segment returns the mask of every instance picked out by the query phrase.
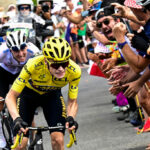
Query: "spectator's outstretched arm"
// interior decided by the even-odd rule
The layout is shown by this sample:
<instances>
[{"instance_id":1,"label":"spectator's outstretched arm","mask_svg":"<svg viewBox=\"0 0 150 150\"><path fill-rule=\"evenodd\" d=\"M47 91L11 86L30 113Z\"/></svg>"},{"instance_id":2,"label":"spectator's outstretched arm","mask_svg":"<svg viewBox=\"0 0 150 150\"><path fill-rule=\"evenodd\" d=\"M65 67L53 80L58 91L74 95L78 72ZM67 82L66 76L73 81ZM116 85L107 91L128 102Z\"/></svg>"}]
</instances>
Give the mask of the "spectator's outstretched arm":
<instances>
[{"instance_id":1,"label":"spectator's outstretched arm","mask_svg":"<svg viewBox=\"0 0 150 150\"><path fill-rule=\"evenodd\" d=\"M141 57L143 56L137 55L133 52L127 42L125 45L124 43L124 45L121 50L122 50L123 55L126 61L136 73L138 73L144 70L147 65L148 65L149 61L148 59ZM121 23L117 23L114 27L113 30L114 37L115 37L118 43L123 43L127 40L125 40L126 28L125 24Z\"/></svg>"},{"instance_id":2,"label":"spectator's outstretched arm","mask_svg":"<svg viewBox=\"0 0 150 150\"><path fill-rule=\"evenodd\" d=\"M103 44L106 45L111 44L104 34L100 33L99 29L96 27L96 22L92 20L93 21L88 22L88 24L87 24L89 32L91 32L94 37Z\"/></svg>"},{"instance_id":3,"label":"spectator's outstretched arm","mask_svg":"<svg viewBox=\"0 0 150 150\"><path fill-rule=\"evenodd\" d=\"M143 26L143 24L144 26L146 22L144 21L137 20L139 19L134 15L130 9L130 8L127 7L119 4L120 3L112 3L111 5L115 6L116 9L118 9L118 13L112 14L115 16L126 18L138 24Z\"/></svg>"},{"instance_id":4,"label":"spectator's outstretched arm","mask_svg":"<svg viewBox=\"0 0 150 150\"><path fill-rule=\"evenodd\" d=\"M72 15L72 13L70 11L62 9L60 13L62 16L66 17L69 21L73 23L78 24L83 20L83 18L81 14L78 14L80 15L76 17Z\"/></svg>"},{"instance_id":5,"label":"spectator's outstretched arm","mask_svg":"<svg viewBox=\"0 0 150 150\"><path fill-rule=\"evenodd\" d=\"M89 6L87 0L79 0L81 1L83 5L83 9L86 10L90 9L89 8Z\"/></svg>"}]
</instances>

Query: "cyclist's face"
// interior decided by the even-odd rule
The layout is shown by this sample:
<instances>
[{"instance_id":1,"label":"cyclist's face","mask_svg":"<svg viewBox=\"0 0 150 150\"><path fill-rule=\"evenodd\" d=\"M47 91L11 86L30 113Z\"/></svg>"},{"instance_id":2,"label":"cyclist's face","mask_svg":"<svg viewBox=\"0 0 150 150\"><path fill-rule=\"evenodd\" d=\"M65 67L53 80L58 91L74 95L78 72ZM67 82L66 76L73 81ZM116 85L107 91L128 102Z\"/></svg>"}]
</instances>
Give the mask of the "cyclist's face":
<instances>
[{"instance_id":1,"label":"cyclist's face","mask_svg":"<svg viewBox=\"0 0 150 150\"><path fill-rule=\"evenodd\" d=\"M25 47L25 48L18 51L15 51L11 50L12 53L14 58L15 59L19 62L24 62L26 60L27 54L27 47Z\"/></svg>"},{"instance_id":2,"label":"cyclist's face","mask_svg":"<svg viewBox=\"0 0 150 150\"><path fill-rule=\"evenodd\" d=\"M53 61L51 64L47 62L46 63L48 66L50 73L54 76L59 79L63 78L65 75L67 64L64 64L63 62L62 66L60 62L60 64L53 64Z\"/></svg>"}]
</instances>

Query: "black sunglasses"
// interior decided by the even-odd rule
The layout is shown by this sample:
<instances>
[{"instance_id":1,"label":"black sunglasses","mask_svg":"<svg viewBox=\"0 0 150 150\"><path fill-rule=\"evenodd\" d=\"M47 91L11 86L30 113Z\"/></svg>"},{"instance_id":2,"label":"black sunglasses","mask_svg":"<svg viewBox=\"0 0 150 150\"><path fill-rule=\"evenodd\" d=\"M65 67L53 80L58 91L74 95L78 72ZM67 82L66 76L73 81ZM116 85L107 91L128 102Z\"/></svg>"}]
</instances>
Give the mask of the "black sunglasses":
<instances>
[{"instance_id":1,"label":"black sunglasses","mask_svg":"<svg viewBox=\"0 0 150 150\"><path fill-rule=\"evenodd\" d=\"M55 69L57 70L60 66L64 69L69 65L69 61L62 63L51 63L50 66Z\"/></svg>"},{"instance_id":2,"label":"black sunglasses","mask_svg":"<svg viewBox=\"0 0 150 150\"><path fill-rule=\"evenodd\" d=\"M29 6L25 7L21 6L20 9L21 10L28 10L29 8Z\"/></svg>"},{"instance_id":3,"label":"black sunglasses","mask_svg":"<svg viewBox=\"0 0 150 150\"><path fill-rule=\"evenodd\" d=\"M109 25L110 21L111 20L107 18L102 22L97 22L97 26L98 28L102 28L102 24L104 23L105 25Z\"/></svg>"},{"instance_id":4,"label":"black sunglasses","mask_svg":"<svg viewBox=\"0 0 150 150\"><path fill-rule=\"evenodd\" d=\"M20 47L20 49L16 46L12 46L11 49L12 50L16 52L20 51L20 50L24 50L27 45L25 44L21 44Z\"/></svg>"}]
</instances>

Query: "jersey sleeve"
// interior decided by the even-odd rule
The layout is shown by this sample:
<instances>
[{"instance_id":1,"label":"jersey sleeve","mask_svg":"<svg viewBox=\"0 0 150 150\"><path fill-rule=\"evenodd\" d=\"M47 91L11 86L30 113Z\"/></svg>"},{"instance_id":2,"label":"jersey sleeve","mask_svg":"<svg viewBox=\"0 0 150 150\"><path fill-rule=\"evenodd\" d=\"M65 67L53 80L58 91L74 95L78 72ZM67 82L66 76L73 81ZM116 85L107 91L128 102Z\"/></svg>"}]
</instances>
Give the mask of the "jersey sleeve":
<instances>
[{"instance_id":1,"label":"jersey sleeve","mask_svg":"<svg viewBox=\"0 0 150 150\"><path fill-rule=\"evenodd\" d=\"M3 63L3 61L7 58L5 57L9 54L8 53L10 50L7 48L6 43L5 43L1 45L0 48L0 62Z\"/></svg>"},{"instance_id":2,"label":"jersey sleeve","mask_svg":"<svg viewBox=\"0 0 150 150\"><path fill-rule=\"evenodd\" d=\"M21 93L28 81L31 76L31 72L33 71L32 63L30 59L28 61L24 66L19 75L14 82L11 88L13 90L19 93Z\"/></svg>"},{"instance_id":3,"label":"jersey sleeve","mask_svg":"<svg viewBox=\"0 0 150 150\"><path fill-rule=\"evenodd\" d=\"M78 85L80 81L81 77L81 71L80 67L78 68L77 69L76 74L75 72L72 76L72 79L69 84L69 90L68 95L70 99L76 99L78 95Z\"/></svg>"}]
</instances>

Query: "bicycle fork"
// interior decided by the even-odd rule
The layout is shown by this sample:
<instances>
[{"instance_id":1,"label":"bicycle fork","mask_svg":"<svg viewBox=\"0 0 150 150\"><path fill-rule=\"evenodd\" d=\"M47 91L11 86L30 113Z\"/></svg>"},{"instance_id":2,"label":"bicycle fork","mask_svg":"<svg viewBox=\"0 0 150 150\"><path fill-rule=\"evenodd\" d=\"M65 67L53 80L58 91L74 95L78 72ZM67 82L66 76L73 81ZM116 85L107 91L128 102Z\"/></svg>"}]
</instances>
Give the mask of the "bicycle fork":
<instances>
[{"instance_id":1,"label":"bicycle fork","mask_svg":"<svg viewBox=\"0 0 150 150\"><path fill-rule=\"evenodd\" d=\"M35 137L31 143L28 149L29 150L34 150L34 148L35 146L35 150L44 150L43 146L43 142L42 131L40 130L38 130L35 135Z\"/></svg>"}]
</instances>

